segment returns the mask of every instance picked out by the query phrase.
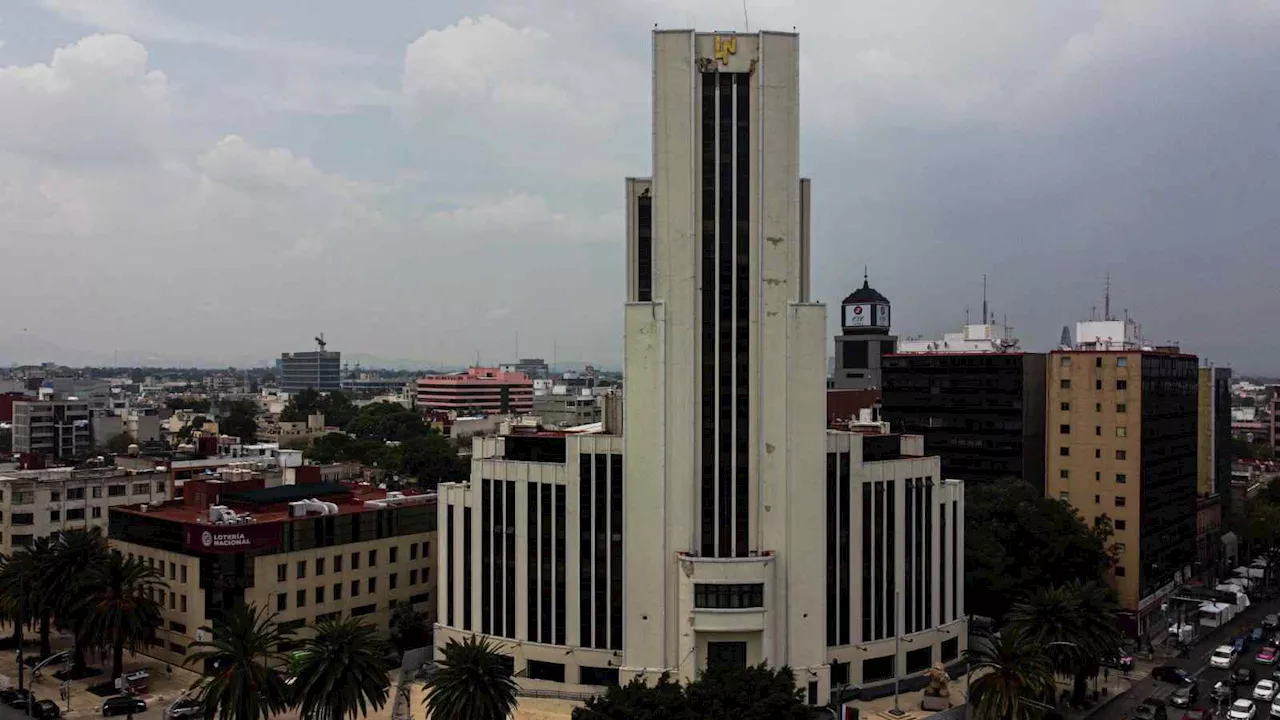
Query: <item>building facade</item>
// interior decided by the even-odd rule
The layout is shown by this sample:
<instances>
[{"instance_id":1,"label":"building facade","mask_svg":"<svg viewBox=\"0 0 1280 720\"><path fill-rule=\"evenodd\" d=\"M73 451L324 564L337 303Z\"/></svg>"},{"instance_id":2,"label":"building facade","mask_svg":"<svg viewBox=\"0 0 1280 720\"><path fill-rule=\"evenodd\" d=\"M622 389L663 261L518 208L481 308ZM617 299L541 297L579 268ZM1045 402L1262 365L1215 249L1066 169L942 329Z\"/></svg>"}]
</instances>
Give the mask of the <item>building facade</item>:
<instances>
[{"instance_id":1,"label":"building facade","mask_svg":"<svg viewBox=\"0 0 1280 720\"><path fill-rule=\"evenodd\" d=\"M286 486L221 494L215 506L206 505L204 494L165 505L112 508L108 532L112 547L161 569L169 589L163 604L164 624L145 653L176 666L184 662L188 645L200 638L197 629L222 619L230 608L248 603L275 613L278 628L294 631L292 644L304 639L307 625L327 618L357 617L386 634L393 609L404 604L434 617L435 504L433 495L398 495L360 485L317 484Z\"/></svg>"},{"instance_id":2,"label":"building facade","mask_svg":"<svg viewBox=\"0 0 1280 720\"><path fill-rule=\"evenodd\" d=\"M533 381L529 376L519 372L510 372L495 368L472 367L463 372L424 377L417 380L417 406L425 412L438 411L451 411L461 414L491 415L496 414L522 414L531 412L533 405Z\"/></svg>"},{"instance_id":3,"label":"building facade","mask_svg":"<svg viewBox=\"0 0 1280 720\"><path fill-rule=\"evenodd\" d=\"M0 475L0 553L11 554L14 548L28 546L36 538L49 537L58 532L75 529L106 528L109 507L145 503L162 503L170 497L169 477L166 473L150 470L135 471L118 468L76 469L67 467L42 470L25 470Z\"/></svg>"},{"instance_id":4,"label":"building facade","mask_svg":"<svg viewBox=\"0 0 1280 720\"><path fill-rule=\"evenodd\" d=\"M579 393L548 392L534 395L532 403L532 413L538 417L544 425L558 427L572 427L601 421L602 406L598 397Z\"/></svg>"},{"instance_id":5,"label":"building facade","mask_svg":"<svg viewBox=\"0 0 1280 720\"><path fill-rule=\"evenodd\" d=\"M1231 448L1230 369L1203 367L1198 369L1198 440L1197 463L1197 552L1198 574L1212 586L1216 580L1228 576L1231 568L1226 567L1223 552L1222 536L1228 526Z\"/></svg>"},{"instance_id":6,"label":"building facade","mask_svg":"<svg viewBox=\"0 0 1280 720\"><path fill-rule=\"evenodd\" d=\"M841 306L841 334L835 337L835 354L831 385L833 389L852 390L880 389L882 383L881 372L882 356L896 353L897 337L890 335L891 307L887 298L869 286L869 282L864 276L864 285L845 298Z\"/></svg>"},{"instance_id":7,"label":"building facade","mask_svg":"<svg viewBox=\"0 0 1280 720\"><path fill-rule=\"evenodd\" d=\"M1197 537L1198 370L1196 357L1132 345L1130 349L1058 351L1049 354L1049 433L1046 495L1070 502L1088 522L1106 516L1113 523L1118 562L1112 573L1127 631L1136 637L1149 637L1163 629L1162 601L1195 573Z\"/></svg>"},{"instance_id":8,"label":"building facade","mask_svg":"<svg viewBox=\"0 0 1280 720\"><path fill-rule=\"evenodd\" d=\"M533 379L545 379L550 377L551 369L547 362L542 358L520 358L517 362L508 364L501 365L500 369L505 372L523 373Z\"/></svg>"},{"instance_id":9,"label":"building facade","mask_svg":"<svg viewBox=\"0 0 1280 720\"><path fill-rule=\"evenodd\" d=\"M1045 355L1016 352L938 352L890 354L883 359L882 417L901 432L924 435L926 454L940 456L942 463L942 476L972 483L1017 477L1043 490L1045 474Z\"/></svg>"},{"instance_id":10,"label":"building facade","mask_svg":"<svg viewBox=\"0 0 1280 720\"><path fill-rule=\"evenodd\" d=\"M335 351L319 350L282 354L279 362L280 378L280 388L283 392L294 393L309 389L325 392L340 390L342 386L341 371L341 352Z\"/></svg>"},{"instance_id":11,"label":"building facade","mask_svg":"<svg viewBox=\"0 0 1280 720\"><path fill-rule=\"evenodd\" d=\"M87 402L64 400L32 400L13 402L12 448L15 453L32 453L52 458L69 459L90 455L94 447L89 406Z\"/></svg>"},{"instance_id":12,"label":"building facade","mask_svg":"<svg viewBox=\"0 0 1280 720\"><path fill-rule=\"evenodd\" d=\"M440 486L441 562L445 575L436 644L478 632L504 640L523 682L597 686L639 678L651 682L666 672L683 681L714 665L789 665L810 704L826 704L834 678L883 686L925 656L893 657L896 636L907 652L929 648L929 658L957 657L965 645L963 601L954 599L962 573L955 516L963 511L958 483L942 483L938 461L911 455L923 442L885 440L865 454L862 437L825 430L825 308L810 300L809 185L799 177L798 37L790 33L720 34L657 30L654 40L654 177L627 179L627 284L625 374L630 390L622 407L625 438L603 432L476 439L470 482Z\"/></svg>"}]
</instances>

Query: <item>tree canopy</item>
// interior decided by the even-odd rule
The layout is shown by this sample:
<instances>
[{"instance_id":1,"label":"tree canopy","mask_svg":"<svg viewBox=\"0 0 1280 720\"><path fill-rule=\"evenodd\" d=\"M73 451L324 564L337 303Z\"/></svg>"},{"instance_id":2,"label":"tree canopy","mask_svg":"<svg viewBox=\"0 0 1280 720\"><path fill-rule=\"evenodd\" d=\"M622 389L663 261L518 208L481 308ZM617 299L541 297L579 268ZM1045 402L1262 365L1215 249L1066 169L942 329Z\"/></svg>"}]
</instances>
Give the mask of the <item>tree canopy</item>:
<instances>
[{"instance_id":1,"label":"tree canopy","mask_svg":"<svg viewBox=\"0 0 1280 720\"><path fill-rule=\"evenodd\" d=\"M182 396L166 399L166 406L171 409L176 410L186 409L201 413L207 413L211 408L210 399Z\"/></svg>"},{"instance_id":2,"label":"tree canopy","mask_svg":"<svg viewBox=\"0 0 1280 720\"><path fill-rule=\"evenodd\" d=\"M431 487L441 481L455 481L467 477L466 463L460 459L453 444L440 433L426 424L420 415L398 404L385 402L365 406L351 419L344 433L330 433L314 439L305 452L307 458L321 464L346 461L375 466L397 475L418 478Z\"/></svg>"},{"instance_id":3,"label":"tree canopy","mask_svg":"<svg viewBox=\"0 0 1280 720\"><path fill-rule=\"evenodd\" d=\"M1091 526L1067 502L1045 498L1032 485L1017 479L1005 479L989 483L975 483L967 487L965 521L966 606L971 613L1001 619L1017 599L1037 590L1073 581L1087 582L1102 580L1114 561L1114 548L1111 543L1112 523L1106 516L1100 516Z\"/></svg>"},{"instance_id":4,"label":"tree canopy","mask_svg":"<svg viewBox=\"0 0 1280 720\"><path fill-rule=\"evenodd\" d=\"M357 409L346 394L340 391L334 391L323 394L312 388L308 388L293 395L282 412L280 419L285 422L305 422L309 416L317 413L323 414L327 425L345 428L357 414Z\"/></svg>"},{"instance_id":5,"label":"tree canopy","mask_svg":"<svg viewBox=\"0 0 1280 720\"><path fill-rule=\"evenodd\" d=\"M803 691L797 688L794 672L786 667L775 669L762 665L746 668L714 667L705 671L693 682L683 686L673 681L665 674L651 687L638 678L623 686L612 686L602 695L588 700L585 706L574 710L572 720L757 720L801 720L809 718L809 712L803 701Z\"/></svg>"},{"instance_id":6,"label":"tree canopy","mask_svg":"<svg viewBox=\"0 0 1280 720\"><path fill-rule=\"evenodd\" d=\"M256 417L258 412L257 404L250 400L237 400L224 403L221 408L223 413L219 421L220 433L240 438L242 442L253 442L258 430Z\"/></svg>"}]
</instances>

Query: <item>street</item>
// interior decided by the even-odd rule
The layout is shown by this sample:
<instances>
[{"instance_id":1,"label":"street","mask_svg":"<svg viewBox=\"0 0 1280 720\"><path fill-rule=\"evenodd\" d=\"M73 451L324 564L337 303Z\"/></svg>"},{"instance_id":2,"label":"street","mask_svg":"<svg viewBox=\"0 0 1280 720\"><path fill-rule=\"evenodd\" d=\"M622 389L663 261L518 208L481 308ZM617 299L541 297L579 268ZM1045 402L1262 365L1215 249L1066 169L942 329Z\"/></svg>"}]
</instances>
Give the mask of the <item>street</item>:
<instances>
[{"instance_id":1,"label":"street","mask_svg":"<svg viewBox=\"0 0 1280 720\"><path fill-rule=\"evenodd\" d=\"M1189 657L1163 660L1158 657L1152 662L1140 659L1130 676L1133 681L1131 690L1090 717L1097 720L1120 720L1131 715L1134 708L1148 697L1166 701L1176 687L1168 683L1155 681L1148 676L1152 668L1161 665L1170 665L1181 668L1196 677L1200 686L1201 698L1195 707L1206 708L1212 705L1208 696L1215 683L1226 678L1231 672L1208 667L1208 659L1214 649L1231 638L1258 625L1267 614L1280 612L1280 598L1260 602L1250 607L1225 627L1204 633L1191 650ZM1251 643L1240 656L1236 667L1253 667L1257 679L1271 678L1273 670L1278 666L1261 665L1255 662L1255 655L1260 648L1260 643ZM1256 720L1268 719L1271 703L1259 701ZM1238 688L1238 697L1252 698L1253 684ZM1168 706L1169 720L1179 720L1184 710Z\"/></svg>"}]
</instances>

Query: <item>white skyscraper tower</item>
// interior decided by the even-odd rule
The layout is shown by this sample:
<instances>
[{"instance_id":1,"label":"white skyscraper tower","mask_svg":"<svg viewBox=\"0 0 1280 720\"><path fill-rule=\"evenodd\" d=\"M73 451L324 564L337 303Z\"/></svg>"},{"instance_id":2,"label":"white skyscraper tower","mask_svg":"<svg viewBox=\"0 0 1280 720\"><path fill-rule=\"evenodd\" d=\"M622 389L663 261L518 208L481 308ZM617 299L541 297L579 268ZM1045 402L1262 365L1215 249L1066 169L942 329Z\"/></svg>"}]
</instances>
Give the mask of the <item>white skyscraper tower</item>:
<instances>
[{"instance_id":1,"label":"white skyscraper tower","mask_svg":"<svg viewBox=\"0 0 1280 720\"><path fill-rule=\"evenodd\" d=\"M710 662L769 662L819 674L825 687L824 604L823 534L812 530L824 513L825 308L809 301L808 182L799 178L799 38L793 34L724 35L676 31L654 33L653 178L628 180L628 304L626 310L626 527L644 529L649 542L629 541L625 551L625 676L674 669L685 679ZM726 598L727 605L761 608L759 612L732 615L701 612L709 603L695 597L695 589L715 584L722 593L763 591L763 598Z\"/></svg>"}]
</instances>

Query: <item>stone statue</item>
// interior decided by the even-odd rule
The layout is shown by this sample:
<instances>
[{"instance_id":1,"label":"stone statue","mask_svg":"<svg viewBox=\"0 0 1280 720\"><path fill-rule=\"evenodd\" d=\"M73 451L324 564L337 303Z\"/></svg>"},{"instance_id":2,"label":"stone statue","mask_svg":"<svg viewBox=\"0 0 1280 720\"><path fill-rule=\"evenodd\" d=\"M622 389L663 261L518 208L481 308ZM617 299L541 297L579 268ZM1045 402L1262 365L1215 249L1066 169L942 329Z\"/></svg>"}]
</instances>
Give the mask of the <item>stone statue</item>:
<instances>
[{"instance_id":1,"label":"stone statue","mask_svg":"<svg viewBox=\"0 0 1280 720\"><path fill-rule=\"evenodd\" d=\"M944 666L940 663L935 663L928 673L929 685L923 690L922 709L927 710L944 710L951 707L951 699L949 687L950 678Z\"/></svg>"}]
</instances>

